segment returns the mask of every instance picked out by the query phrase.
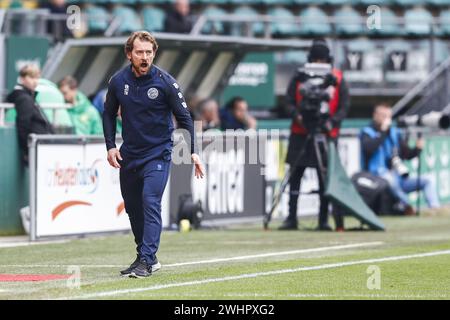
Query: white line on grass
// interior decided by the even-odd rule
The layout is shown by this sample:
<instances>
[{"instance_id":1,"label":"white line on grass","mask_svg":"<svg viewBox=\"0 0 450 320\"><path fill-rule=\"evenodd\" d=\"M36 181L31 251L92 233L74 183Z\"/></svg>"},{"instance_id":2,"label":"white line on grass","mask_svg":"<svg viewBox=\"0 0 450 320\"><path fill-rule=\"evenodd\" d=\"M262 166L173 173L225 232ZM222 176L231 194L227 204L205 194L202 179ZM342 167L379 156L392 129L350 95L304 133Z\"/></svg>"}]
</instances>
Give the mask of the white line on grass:
<instances>
[{"instance_id":1,"label":"white line on grass","mask_svg":"<svg viewBox=\"0 0 450 320\"><path fill-rule=\"evenodd\" d=\"M10 242L1 242L0 245L0 249L6 248L10 248L26 246L44 245L47 244L57 244L66 243L70 241L68 240L54 240L52 241L44 241L34 242L26 241L16 242L18 241Z\"/></svg>"},{"instance_id":2,"label":"white line on grass","mask_svg":"<svg viewBox=\"0 0 450 320\"><path fill-rule=\"evenodd\" d=\"M359 243L313 248L276 252L272 252L260 254L219 258L206 260L194 261L170 264L163 264L163 268L172 267L177 267L190 265L209 264L232 261L247 260L270 257L288 255L307 253L319 252L333 250L351 249L361 247L376 246L384 244L380 241L379 241L377 242L373 242ZM42 264L30 265L12 265L14 264L6 265L0 265L0 267L9 267L24 268L28 267L35 268L33 267L54 268L64 268L74 264L82 268L119 268L124 266L122 265L78 265L74 262L73 264L61 265L46 265Z\"/></svg>"},{"instance_id":3,"label":"white line on grass","mask_svg":"<svg viewBox=\"0 0 450 320\"><path fill-rule=\"evenodd\" d=\"M432 252L408 255L386 257L371 259L344 262L319 265L315 266L275 270L271 271L245 274L216 278L212 278L201 280L164 284L147 287L108 291L94 293L71 297L60 298L63 299L84 299L106 297L111 296L149 291L178 287L198 285L244 279L283 274L305 271L319 270L344 267L353 265L374 263L419 258L450 254L450 250L446 250L442 251L436 251Z\"/></svg>"}]
</instances>

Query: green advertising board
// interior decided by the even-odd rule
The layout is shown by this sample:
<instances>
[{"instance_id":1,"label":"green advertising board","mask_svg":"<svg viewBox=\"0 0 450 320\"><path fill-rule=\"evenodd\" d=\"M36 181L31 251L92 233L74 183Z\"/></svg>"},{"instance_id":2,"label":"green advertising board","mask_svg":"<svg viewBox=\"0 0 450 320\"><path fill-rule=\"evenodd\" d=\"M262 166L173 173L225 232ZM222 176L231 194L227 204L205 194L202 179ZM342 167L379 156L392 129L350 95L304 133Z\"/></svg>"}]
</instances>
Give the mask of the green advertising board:
<instances>
[{"instance_id":1,"label":"green advertising board","mask_svg":"<svg viewBox=\"0 0 450 320\"><path fill-rule=\"evenodd\" d=\"M270 53L248 53L245 57L237 66L234 73L230 79L228 84L223 93L221 99L221 104L223 105L234 96L240 96L247 100L250 108L257 109L269 109L273 107L275 102L274 85L275 67L274 58L274 54L269 52Z\"/></svg>"},{"instance_id":2,"label":"green advertising board","mask_svg":"<svg viewBox=\"0 0 450 320\"><path fill-rule=\"evenodd\" d=\"M429 136L425 138L425 147L420 158L420 169L421 175L425 175L435 183L441 204L446 204L450 203L450 136L440 135L438 136ZM410 175L417 176L419 164L418 157L408 162L408 166L410 170ZM417 198L417 192L409 193L409 196L411 203L416 204ZM426 203L424 200L423 194L421 191L420 202L421 207L425 207ZM413 144L414 140L410 142Z\"/></svg>"},{"instance_id":3,"label":"green advertising board","mask_svg":"<svg viewBox=\"0 0 450 320\"><path fill-rule=\"evenodd\" d=\"M23 66L27 64L35 64L42 68L46 60L49 47L49 41L47 38L39 37L11 36L6 39L6 85L8 92L12 90L17 81L18 73Z\"/></svg>"}]
</instances>

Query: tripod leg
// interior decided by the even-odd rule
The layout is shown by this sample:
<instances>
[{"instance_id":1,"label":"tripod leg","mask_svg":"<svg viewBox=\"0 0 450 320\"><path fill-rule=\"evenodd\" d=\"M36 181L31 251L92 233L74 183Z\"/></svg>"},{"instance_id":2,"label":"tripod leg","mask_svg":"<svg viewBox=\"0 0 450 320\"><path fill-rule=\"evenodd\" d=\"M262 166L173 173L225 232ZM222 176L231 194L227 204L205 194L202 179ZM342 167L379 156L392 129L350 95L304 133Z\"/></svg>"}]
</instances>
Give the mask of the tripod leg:
<instances>
[{"instance_id":1,"label":"tripod leg","mask_svg":"<svg viewBox=\"0 0 450 320\"><path fill-rule=\"evenodd\" d=\"M328 229L328 221L329 201L324 197L325 186L327 175L327 167L328 161L327 157L328 153L328 139L323 135L319 135L315 137L315 141L314 148L316 156L317 162L317 170L319 182L320 190L320 200L319 225L319 229L323 227ZM335 212L335 208L333 208L333 214L335 222L337 228L343 228L343 222L342 217Z\"/></svg>"},{"instance_id":2,"label":"tripod leg","mask_svg":"<svg viewBox=\"0 0 450 320\"><path fill-rule=\"evenodd\" d=\"M273 196L271 208L269 212L264 214L263 221L263 226L265 230L267 230L273 214L281 199L281 197L292 175L298 167L299 162L303 158L306 153L308 144L313 139L313 135L308 135L305 141L304 145L300 151L294 163L290 167L288 171L286 172L280 185L278 192Z\"/></svg>"}]
</instances>

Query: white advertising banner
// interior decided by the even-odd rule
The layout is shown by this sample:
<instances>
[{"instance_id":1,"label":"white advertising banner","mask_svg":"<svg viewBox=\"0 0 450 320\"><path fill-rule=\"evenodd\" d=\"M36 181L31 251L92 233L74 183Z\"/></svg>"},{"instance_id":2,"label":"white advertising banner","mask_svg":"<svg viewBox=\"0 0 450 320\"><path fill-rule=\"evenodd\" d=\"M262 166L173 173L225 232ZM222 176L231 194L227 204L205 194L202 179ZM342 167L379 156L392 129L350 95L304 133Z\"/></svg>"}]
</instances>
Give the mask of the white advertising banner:
<instances>
[{"instance_id":1,"label":"white advertising banner","mask_svg":"<svg viewBox=\"0 0 450 320\"><path fill-rule=\"evenodd\" d=\"M124 205L120 190L119 175L119 170L110 166L106 159L105 143L73 144L47 144L37 143L36 190L36 237L83 234L127 230L131 229L128 216L124 209ZM164 226L168 225L168 219L167 196L163 197L162 212ZM170 187L167 186L166 193Z\"/></svg>"}]
</instances>

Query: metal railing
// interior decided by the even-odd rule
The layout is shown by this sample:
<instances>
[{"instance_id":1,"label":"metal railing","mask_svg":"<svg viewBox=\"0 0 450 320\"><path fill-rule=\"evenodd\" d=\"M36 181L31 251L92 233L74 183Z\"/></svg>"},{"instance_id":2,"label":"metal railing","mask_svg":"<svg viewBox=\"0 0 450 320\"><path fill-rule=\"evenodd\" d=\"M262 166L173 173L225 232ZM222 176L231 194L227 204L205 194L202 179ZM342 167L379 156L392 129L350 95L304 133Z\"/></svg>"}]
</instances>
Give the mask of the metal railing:
<instances>
[{"instance_id":1,"label":"metal railing","mask_svg":"<svg viewBox=\"0 0 450 320\"><path fill-rule=\"evenodd\" d=\"M393 112L394 116L404 113L409 114L422 114L434 111L442 111L444 108L449 109L448 105L450 105L450 57L449 57L432 71L427 78L422 81L415 86L393 106Z\"/></svg>"},{"instance_id":2,"label":"metal railing","mask_svg":"<svg viewBox=\"0 0 450 320\"><path fill-rule=\"evenodd\" d=\"M43 109L51 109L53 113L53 119L56 119L57 111L61 109L68 109L72 107L72 105L71 104L63 103L44 103L39 106ZM8 109L12 109L16 106L12 103L0 103L0 127L5 126L5 118L6 112Z\"/></svg>"}]
</instances>

